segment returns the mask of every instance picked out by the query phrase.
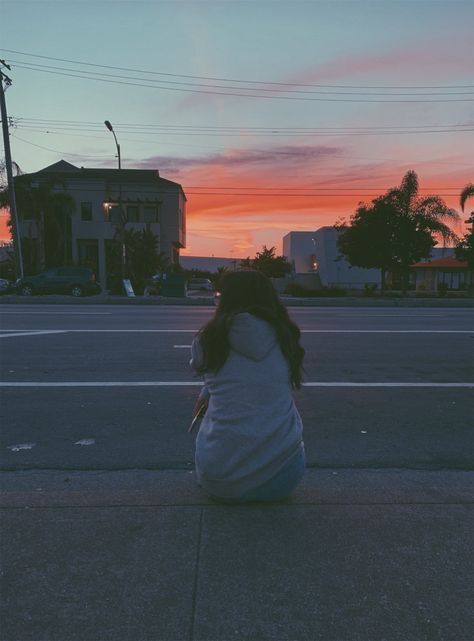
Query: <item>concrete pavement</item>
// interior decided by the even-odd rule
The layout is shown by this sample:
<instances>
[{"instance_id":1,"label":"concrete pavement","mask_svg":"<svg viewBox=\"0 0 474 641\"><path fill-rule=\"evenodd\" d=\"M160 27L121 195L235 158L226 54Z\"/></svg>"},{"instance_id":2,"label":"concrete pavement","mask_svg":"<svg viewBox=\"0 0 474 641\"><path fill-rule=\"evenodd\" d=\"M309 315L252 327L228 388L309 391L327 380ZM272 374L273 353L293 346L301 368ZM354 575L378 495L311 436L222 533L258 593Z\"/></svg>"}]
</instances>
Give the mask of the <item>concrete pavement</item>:
<instances>
[{"instance_id":1,"label":"concrete pavement","mask_svg":"<svg viewBox=\"0 0 474 641\"><path fill-rule=\"evenodd\" d=\"M210 502L195 484L193 471L63 472L39 471L4 473L2 482L3 612L0 638L4 641L410 641L471 641L474 637L472 610L472 473L463 471L363 470L310 469L291 500L282 503L229 506Z\"/></svg>"},{"instance_id":2,"label":"concrete pavement","mask_svg":"<svg viewBox=\"0 0 474 641\"><path fill-rule=\"evenodd\" d=\"M192 461L194 435L185 432L196 392L187 369L189 338L208 316L211 308L124 307L34 305L3 306L2 397L4 470L1 474L2 603L0 641L473 641L472 596L472 476L471 467L472 367L472 319L470 310L290 310L302 328L308 381L328 387L305 387L297 396L304 423L309 469L292 500L279 504L234 506L211 503L195 485ZM28 441L36 444L30 450L11 447ZM124 381L124 387L106 387L114 381ZM163 388L153 384L177 381Z\"/></svg>"}]
</instances>

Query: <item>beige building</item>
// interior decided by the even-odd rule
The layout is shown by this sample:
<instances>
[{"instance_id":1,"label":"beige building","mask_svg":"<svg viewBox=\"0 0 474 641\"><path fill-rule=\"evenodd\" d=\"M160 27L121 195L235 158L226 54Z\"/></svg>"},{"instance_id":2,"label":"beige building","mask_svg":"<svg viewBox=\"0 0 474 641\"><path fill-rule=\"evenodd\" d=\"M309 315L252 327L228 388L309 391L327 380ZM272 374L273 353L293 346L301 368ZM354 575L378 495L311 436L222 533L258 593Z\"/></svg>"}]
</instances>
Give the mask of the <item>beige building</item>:
<instances>
[{"instance_id":1,"label":"beige building","mask_svg":"<svg viewBox=\"0 0 474 641\"><path fill-rule=\"evenodd\" d=\"M421 292L437 292L441 286L451 291L462 291L468 289L469 281L469 270L467 261L460 261L451 255L450 256L428 261L419 262L411 266L412 278L414 274L415 286L416 291Z\"/></svg>"},{"instance_id":2,"label":"beige building","mask_svg":"<svg viewBox=\"0 0 474 641\"><path fill-rule=\"evenodd\" d=\"M173 264L179 263L179 250L186 245L186 197L180 184L161 178L157 170L80 168L62 160L37 172L21 176L21 180L28 180L32 188L38 187L41 182L49 182L57 192L64 192L71 196L74 202L74 207L69 219L64 221L65 240L64 247L64 259L78 265L88 264L95 267L102 287L107 288L107 264L118 226L123 219L126 229L142 230L149 229L159 238L158 251L163 252ZM41 239L41 216L23 211L20 225L22 238Z\"/></svg>"}]
</instances>

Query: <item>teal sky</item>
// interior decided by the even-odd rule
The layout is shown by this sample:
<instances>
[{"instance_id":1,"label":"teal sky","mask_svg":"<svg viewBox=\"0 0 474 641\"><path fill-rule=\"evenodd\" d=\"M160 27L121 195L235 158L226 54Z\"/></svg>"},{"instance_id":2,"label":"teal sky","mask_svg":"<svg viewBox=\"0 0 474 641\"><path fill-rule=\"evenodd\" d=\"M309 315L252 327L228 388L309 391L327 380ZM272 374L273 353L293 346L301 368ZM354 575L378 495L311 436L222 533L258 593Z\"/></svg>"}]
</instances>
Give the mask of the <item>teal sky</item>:
<instances>
[{"instance_id":1,"label":"teal sky","mask_svg":"<svg viewBox=\"0 0 474 641\"><path fill-rule=\"evenodd\" d=\"M473 30L474 3L459 1L399 1L264 2L58 1L3 0L0 55L11 67L12 86L6 92L9 115L14 119L11 141L13 158L25 172L35 171L62 158L82 166L115 166L113 138L103 125L105 118L113 123L122 148L123 166L157 168L164 177L181 182L188 193L188 252L198 254L251 254L265 245L279 244L283 235L293 229L313 229L350 215L369 188L387 188L399 183L406 169L418 171L421 184L441 194L447 186L446 199L455 207L459 195L455 190L472 180L472 130L474 126ZM358 189L353 198L275 198L269 190L329 187ZM223 187L268 188L268 197L194 194L196 186ZM115 84L104 80L143 84L162 80L160 88ZM115 75L92 80L92 72ZM79 62L114 67L110 69L83 65ZM217 81L182 76L228 79ZM58 74L87 75L85 79ZM294 83L290 86L257 83ZM425 102L414 102L422 92Z\"/></svg>"}]
</instances>

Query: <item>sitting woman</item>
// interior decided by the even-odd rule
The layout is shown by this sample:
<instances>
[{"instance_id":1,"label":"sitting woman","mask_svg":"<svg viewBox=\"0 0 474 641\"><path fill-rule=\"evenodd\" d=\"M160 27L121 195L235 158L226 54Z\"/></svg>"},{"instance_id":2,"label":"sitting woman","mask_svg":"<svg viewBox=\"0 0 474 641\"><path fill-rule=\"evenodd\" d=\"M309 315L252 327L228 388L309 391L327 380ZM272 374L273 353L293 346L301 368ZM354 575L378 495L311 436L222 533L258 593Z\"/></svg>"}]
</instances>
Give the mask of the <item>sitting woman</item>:
<instances>
[{"instance_id":1,"label":"sitting woman","mask_svg":"<svg viewBox=\"0 0 474 641\"><path fill-rule=\"evenodd\" d=\"M304 349L299 345L300 329L290 320L286 308L279 300L270 280L260 272L252 271L225 272L219 287L220 297L214 317L201 329L193 341L191 365L197 373L203 375L205 384L194 409L194 416L206 409L196 440L195 460L197 481L212 498L234 501L273 501L287 498L302 479L305 469L305 454L302 436L302 423L293 399L292 390L300 387Z\"/></svg>"}]
</instances>

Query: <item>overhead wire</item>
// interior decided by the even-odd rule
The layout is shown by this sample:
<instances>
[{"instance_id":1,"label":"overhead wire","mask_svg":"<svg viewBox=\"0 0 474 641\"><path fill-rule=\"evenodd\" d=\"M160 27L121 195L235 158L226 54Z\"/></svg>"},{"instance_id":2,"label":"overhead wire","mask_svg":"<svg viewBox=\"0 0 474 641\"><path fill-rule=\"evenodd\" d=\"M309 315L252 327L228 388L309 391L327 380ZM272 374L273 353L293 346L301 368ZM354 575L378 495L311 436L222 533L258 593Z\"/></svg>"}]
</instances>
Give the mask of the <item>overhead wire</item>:
<instances>
[{"instance_id":1,"label":"overhead wire","mask_svg":"<svg viewBox=\"0 0 474 641\"><path fill-rule=\"evenodd\" d=\"M204 125L166 124L144 123L124 123L116 122L115 127L145 127L147 130L151 128L166 129L191 129L221 131L269 131L278 130L292 133L297 132L305 133L309 131L342 130L363 130L386 129L412 129L445 128L469 127L474 126L474 121L466 123L452 123L439 125L433 124L407 125L343 126L294 127L292 126L262 126L232 125L228 126ZM13 118L23 122L42 123L47 123L75 125L89 125L103 129L103 123L95 121L82 121L26 117L20 116L16 116Z\"/></svg>"},{"instance_id":2,"label":"overhead wire","mask_svg":"<svg viewBox=\"0 0 474 641\"><path fill-rule=\"evenodd\" d=\"M60 76L90 80L103 83L131 86L189 93L265 99L322 102L376 103L435 103L458 102L473 102L474 98L445 98L427 99L422 96L428 94L413 94L411 99L391 98L387 99L353 98L310 97L298 95L273 95L277 90L270 91L269 95L258 93L239 93L235 91L216 91L205 89L194 89L183 87L170 87L161 85L145 84L141 82L131 82L105 77L91 77L90 73L79 70L73 73L36 67L23 64L16 64L17 68ZM238 88L238 91L261 91L260 89L248 88ZM442 96L449 96L455 94L443 93ZM299 91L292 91L288 93L303 93ZM145 79L142 78L136 78L137 81ZM470 91L469 95L474 95ZM384 94L389 96L394 94ZM104 76L107 74L99 74Z\"/></svg>"},{"instance_id":3,"label":"overhead wire","mask_svg":"<svg viewBox=\"0 0 474 641\"><path fill-rule=\"evenodd\" d=\"M117 70L150 75L159 75L192 79L211 80L219 82L232 82L252 84L313 87L328 88L376 89L443 89L474 88L474 85L371 85L333 85L297 82L266 81L246 79L238 79L226 77L198 76L199 75L181 74L155 71L101 64L61 58L14 50L0 48L0 51L22 55L27 57L45 59L93 67Z\"/></svg>"},{"instance_id":4,"label":"overhead wire","mask_svg":"<svg viewBox=\"0 0 474 641\"><path fill-rule=\"evenodd\" d=\"M472 91L429 92L418 93L414 92L406 93L393 92L389 93L383 92L357 92L353 90L349 91L312 91L297 89L287 89L260 87L258 92L302 94L329 95L345 95L356 96L360 95L375 96L437 96L474 95ZM140 78L132 76L125 76L125 80L143 80L150 82L165 84L178 85L219 89L231 89L241 91L255 91L255 87L237 87L233 85L216 85L204 83L193 83L185 81L155 80L147 78ZM34 68L40 71L49 69L62 72L66 71L74 73L80 72L93 76L124 79L124 75L111 74L103 72L94 72L90 71L84 72L81 70L49 65L44 65L28 62L29 68ZM25 65L23 61L10 60L10 63L19 65L20 67Z\"/></svg>"}]
</instances>

